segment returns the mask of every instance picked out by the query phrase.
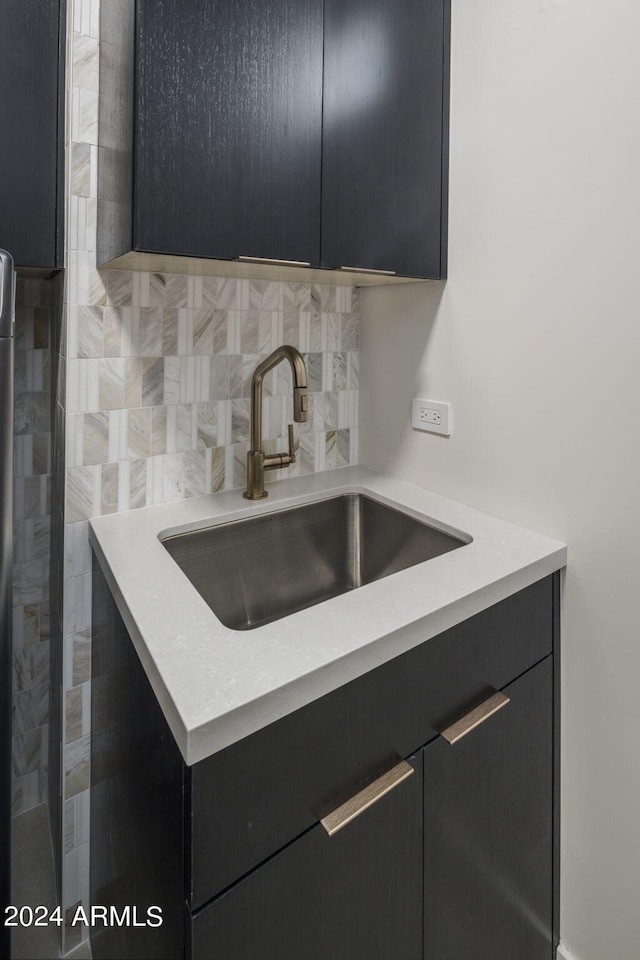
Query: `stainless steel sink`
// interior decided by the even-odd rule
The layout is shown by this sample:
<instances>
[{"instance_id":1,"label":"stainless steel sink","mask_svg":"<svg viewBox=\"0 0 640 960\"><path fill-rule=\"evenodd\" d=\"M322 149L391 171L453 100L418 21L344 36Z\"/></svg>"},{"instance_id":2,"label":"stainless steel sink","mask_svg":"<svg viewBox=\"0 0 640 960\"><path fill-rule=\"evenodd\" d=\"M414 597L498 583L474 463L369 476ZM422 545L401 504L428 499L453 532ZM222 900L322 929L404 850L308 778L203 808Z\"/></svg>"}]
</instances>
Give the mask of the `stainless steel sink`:
<instances>
[{"instance_id":1,"label":"stainless steel sink","mask_svg":"<svg viewBox=\"0 0 640 960\"><path fill-rule=\"evenodd\" d=\"M361 494L347 494L163 539L164 546L223 624L234 630L251 629L418 564L464 545L465 541L443 532L400 511Z\"/></svg>"}]
</instances>

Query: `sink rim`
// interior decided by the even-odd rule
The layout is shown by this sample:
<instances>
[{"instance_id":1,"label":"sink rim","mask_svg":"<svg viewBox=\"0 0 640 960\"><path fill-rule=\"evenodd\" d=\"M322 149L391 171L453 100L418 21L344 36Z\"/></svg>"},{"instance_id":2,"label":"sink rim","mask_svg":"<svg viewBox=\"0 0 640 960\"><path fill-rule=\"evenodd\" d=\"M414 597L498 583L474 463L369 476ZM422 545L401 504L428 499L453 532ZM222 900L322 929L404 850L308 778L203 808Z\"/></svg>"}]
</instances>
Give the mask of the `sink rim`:
<instances>
[{"instance_id":1,"label":"sink rim","mask_svg":"<svg viewBox=\"0 0 640 960\"><path fill-rule=\"evenodd\" d=\"M394 502L385 502L367 492L339 490L327 496L265 510L180 532L163 533L159 538L163 547L221 624L234 632L254 631L273 623L279 623L314 606L326 604L344 595L398 575L470 544L473 538L455 534L428 520L424 515L413 515ZM298 577L299 565L291 563L287 553L301 551L311 565L321 556L329 560L333 573L327 576L325 562L318 581ZM330 541L346 539L342 546L328 555L322 547L318 554L317 522L331 524ZM277 548L274 556L273 528L267 523L281 517L279 537L287 537L289 529L293 538L283 558ZM361 521L372 508L382 511L361 527ZM388 522L399 524L398 535L388 538ZM308 517L309 539L299 542L306 523L305 513ZM382 539L376 535L378 519L382 524ZM268 560L269 571L258 559ZM353 525L353 510L357 510L355 529ZM350 569L355 557L358 570ZM322 516L324 504L330 511ZM415 535L421 545L416 548Z\"/></svg>"},{"instance_id":2,"label":"sink rim","mask_svg":"<svg viewBox=\"0 0 640 960\"><path fill-rule=\"evenodd\" d=\"M204 532L220 527L238 523L255 518L298 509L305 506L337 499L341 497L354 495L366 497L384 506L398 511L425 525L462 541L463 546L474 542L474 537L466 531L421 512L402 503L361 486L353 486L353 488L339 488L329 494L320 496L312 494L297 498L293 502L279 503L273 510L268 502L257 502L255 506L250 506L228 515L166 528L157 533L157 539L162 544L168 540L187 535Z\"/></svg>"}]
</instances>

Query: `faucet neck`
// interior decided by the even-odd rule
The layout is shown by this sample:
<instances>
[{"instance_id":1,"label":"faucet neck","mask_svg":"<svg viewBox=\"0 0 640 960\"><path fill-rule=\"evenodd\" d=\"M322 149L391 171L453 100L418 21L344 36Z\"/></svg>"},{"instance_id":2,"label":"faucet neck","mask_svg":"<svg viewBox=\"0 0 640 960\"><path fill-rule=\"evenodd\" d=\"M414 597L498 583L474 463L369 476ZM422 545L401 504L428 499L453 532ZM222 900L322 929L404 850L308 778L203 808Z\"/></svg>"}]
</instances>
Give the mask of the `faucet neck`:
<instances>
[{"instance_id":1,"label":"faucet neck","mask_svg":"<svg viewBox=\"0 0 640 960\"><path fill-rule=\"evenodd\" d=\"M294 420L299 422L307 419L306 414L306 403L302 401L302 395L306 396L307 386L307 374L303 357L295 347L288 345L281 345L256 367L252 378L251 393L251 451L262 451L262 401L264 376L282 361L287 360L291 366L294 389Z\"/></svg>"},{"instance_id":2,"label":"faucet neck","mask_svg":"<svg viewBox=\"0 0 640 960\"><path fill-rule=\"evenodd\" d=\"M297 349L289 345L281 345L257 366L252 377L251 394L251 447L247 456L247 487L244 496L249 499L262 499L267 495L264 489L264 470L284 467L295 462L295 458L292 425L289 425L289 452L266 457L262 448L262 401L264 376L281 361L286 359L290 363L293 377L293 386L294 420L301 422L306 421L308 416L307 377L305 364L302 356Z\"/></svg>"}]
</instances>

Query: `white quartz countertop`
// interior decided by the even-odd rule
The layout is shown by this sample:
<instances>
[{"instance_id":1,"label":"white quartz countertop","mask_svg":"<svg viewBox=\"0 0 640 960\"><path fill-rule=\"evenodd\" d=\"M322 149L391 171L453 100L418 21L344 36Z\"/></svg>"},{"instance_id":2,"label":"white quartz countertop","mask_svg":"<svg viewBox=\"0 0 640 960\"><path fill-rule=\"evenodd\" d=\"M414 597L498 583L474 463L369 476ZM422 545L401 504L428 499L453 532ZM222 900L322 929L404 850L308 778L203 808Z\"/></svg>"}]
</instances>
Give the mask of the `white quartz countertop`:
<instances>
[{"instance_id":1,"label":"white quartz countertop","mask_svg":"<svg viewBox=\"0 0 640 960\"><path fill-rule=\"evenodd\" d=\"M93 519L90 524L90 541L149 679L186 763L191 765L365 673L566 565L565 544L487 515L404 482L357 467L351 467L269 484L269 498L250 504L239 490ZM160 542L163 537L353 491L371 496L471 542L448 553L255 629L236 632L223 626Z\"/></svg>"}]
</instances>

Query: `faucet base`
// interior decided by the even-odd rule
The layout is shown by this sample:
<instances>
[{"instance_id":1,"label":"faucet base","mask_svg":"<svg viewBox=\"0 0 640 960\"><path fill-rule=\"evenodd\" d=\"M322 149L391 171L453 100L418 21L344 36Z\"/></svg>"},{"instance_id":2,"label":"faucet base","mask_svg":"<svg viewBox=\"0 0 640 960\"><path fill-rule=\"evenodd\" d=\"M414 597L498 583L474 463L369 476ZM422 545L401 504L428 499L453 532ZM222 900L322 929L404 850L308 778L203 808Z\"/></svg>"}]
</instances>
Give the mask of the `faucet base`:
<instances>
[{"instance_id":1,"label":"faucet base","mask_svg":"<svg viewBox=\"0 0 640 960\"><path fill-rule=\"evenodd\" d=\"M247 453L247 485L243 495L246 499L253 500L258 500L263 499L268 495L264 488L264 453L260 450L252 450Z\"/></svg>"}]
</instances>

